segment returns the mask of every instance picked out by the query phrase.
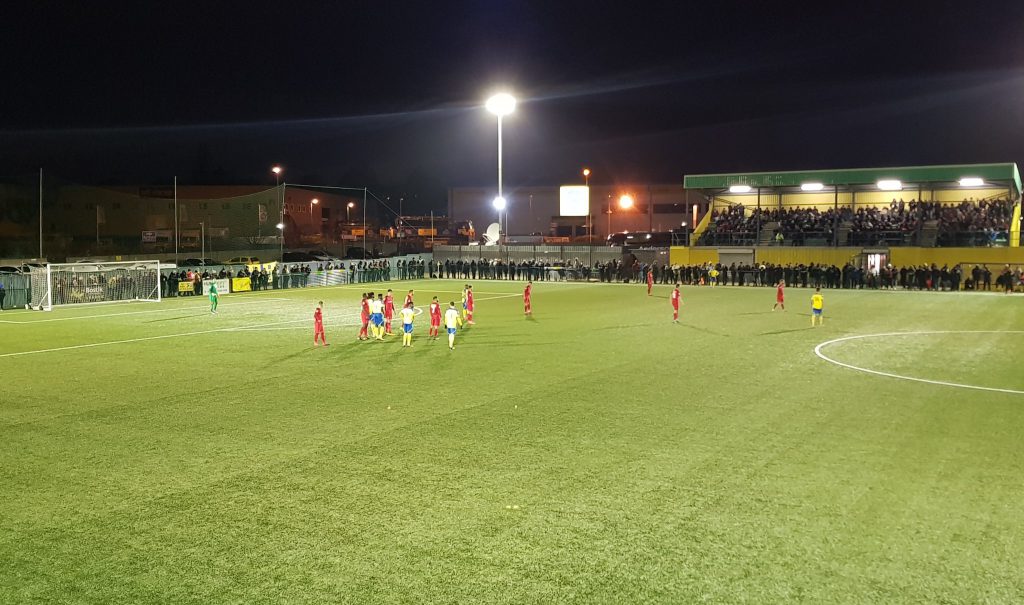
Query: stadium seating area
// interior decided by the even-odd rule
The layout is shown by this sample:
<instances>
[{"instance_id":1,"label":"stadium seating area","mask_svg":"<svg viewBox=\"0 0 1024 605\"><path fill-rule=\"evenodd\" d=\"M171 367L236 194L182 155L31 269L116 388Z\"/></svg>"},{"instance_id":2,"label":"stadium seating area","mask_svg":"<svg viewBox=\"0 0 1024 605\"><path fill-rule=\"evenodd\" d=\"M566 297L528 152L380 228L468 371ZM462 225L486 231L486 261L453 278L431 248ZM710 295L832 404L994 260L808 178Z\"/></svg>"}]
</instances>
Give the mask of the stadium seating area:
<instances>
[{"instance_id":1,"label":"stadium seating area","mask_svg":"<svg viewBox=\"0 0 1024 605\"><path fill-rule=\"evenodd\" d=\"M854 210L849 207L821 210L817 208L747 209L740 204L713 211L711 223L699 242L703 245L872 245L967 246L1006 245L1013 208L1012 203L1004 199L975 201L970 199L952 204L894 200L886 207L861 207Z\"/></svg>"}]
</instances>

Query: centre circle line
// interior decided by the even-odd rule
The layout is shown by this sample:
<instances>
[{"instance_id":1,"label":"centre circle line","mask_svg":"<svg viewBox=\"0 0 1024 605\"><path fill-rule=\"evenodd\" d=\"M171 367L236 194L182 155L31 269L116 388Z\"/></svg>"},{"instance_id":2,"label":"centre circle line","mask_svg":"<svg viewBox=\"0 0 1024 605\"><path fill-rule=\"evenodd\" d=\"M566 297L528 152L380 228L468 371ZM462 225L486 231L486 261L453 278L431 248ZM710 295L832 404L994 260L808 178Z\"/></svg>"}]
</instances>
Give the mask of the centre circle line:
<instances>
[{"instance_id":1,"label":"centre circle line","mask_svg":"<svg viewBox=\"0 0 1024 605\"><path fill-rule=\"evenodd\" d=\"M827 356L821 351L827 346L845 341L881 337L950 334L1024 334L1023 330L975 330L971 331L955 330L945 331L928 331L896 332L856 335L834 339L820 343L815 347L814 352L821 359L842 367L875 375L930 384L952 387L1003 393L1024 395L1024 390L1020 390L989 387L933 380L902 375L865 368L842 362Z\"/></svg>"}]
</instances>

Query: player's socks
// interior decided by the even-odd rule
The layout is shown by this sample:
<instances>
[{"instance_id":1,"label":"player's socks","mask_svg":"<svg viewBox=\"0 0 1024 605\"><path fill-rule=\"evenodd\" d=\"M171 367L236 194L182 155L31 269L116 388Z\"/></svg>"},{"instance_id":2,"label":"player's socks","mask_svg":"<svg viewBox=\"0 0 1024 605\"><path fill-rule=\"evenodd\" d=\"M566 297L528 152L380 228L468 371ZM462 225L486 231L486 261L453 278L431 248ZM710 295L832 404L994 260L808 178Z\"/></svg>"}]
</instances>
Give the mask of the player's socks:
<instances>
[{"instance_id":1,"label":"player's socks","mask_svg":"<svg viewBox=\"0 0 1024 605\"><path fill-rule=\"evenodd\" d=\"M454 334L449 334L449 345L450 349L454 349L454 341L455 337Z\"/></svg>"}]
</instances>

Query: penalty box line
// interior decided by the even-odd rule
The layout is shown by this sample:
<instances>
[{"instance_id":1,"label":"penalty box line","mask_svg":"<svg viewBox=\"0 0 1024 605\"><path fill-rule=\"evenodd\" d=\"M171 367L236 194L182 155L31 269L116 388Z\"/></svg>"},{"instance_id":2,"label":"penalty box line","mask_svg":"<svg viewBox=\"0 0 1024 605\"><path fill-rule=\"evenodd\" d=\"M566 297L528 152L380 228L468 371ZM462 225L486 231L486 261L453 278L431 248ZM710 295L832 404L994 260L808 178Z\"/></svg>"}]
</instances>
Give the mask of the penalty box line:
<instances>
[{"instance_id":1,"label":"penalty box line","mask_svg":"<svg viewBox=\"0 0 1024 605\"><path fill-rule=\"evenodd\" d=\"M101 347L122 344L126 344L184 337L208 334L239 331L240 327L227 327L187 332L117 340L58 347L0 354L0 358L4 358L65 351ZM265 324L260 327L269 327L294 323L300 321L311 322L311 319L303 319Z\"/></svg>"},{"instance_id":2,"label":"penalty box line","mask_svg":"<svg viewBox=\"0 0 1024 605\"><path fill-rule=\"evenodd\" d=\"M0 320L0 323L9 324L31 324L80 320L160 313L190 311L194 307L201 309L209 303L197 301L195 303L160 309L152 309L140 311L130 311L114 313L99 314L28 320L23 321L17 320ZM283 302L293 302L290 298L261 298L261 300L234 303L230 302L220 306L231 307L255 305L274 301Z\"/></svg>"}]
</instances>

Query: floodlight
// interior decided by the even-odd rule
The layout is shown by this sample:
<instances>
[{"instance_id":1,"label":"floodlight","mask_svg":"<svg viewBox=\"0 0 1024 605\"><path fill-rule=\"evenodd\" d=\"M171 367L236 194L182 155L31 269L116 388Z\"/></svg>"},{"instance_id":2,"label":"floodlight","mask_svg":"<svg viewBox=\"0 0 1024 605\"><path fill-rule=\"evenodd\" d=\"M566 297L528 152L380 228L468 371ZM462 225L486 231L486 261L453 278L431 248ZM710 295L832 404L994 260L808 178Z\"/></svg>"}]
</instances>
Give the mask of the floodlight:
<instances>
[{"instance_id":1,"label":"floodlight","mask_svg":"<svg viewBox=\"0 0 1024 605\"><path fill-rule=\"evenodd\" d=\"M281 167L277 165L274 165L271 170L275 175L279 175L282 171Z\"/></svg>"},{"instance_id":2,"label":"floodlight","mask_svg":"<svg viewBox=\"0 0 1024 605\"><path fill-rule=\"evenodd\" d=\"M823 183L817 182L811 182L809 183L805 183L801 184L801 191L821 191L824 187Z\"/></svg>"},{"instance_id":3,"label":"floodlight","mask_svg":"<svg viewBox=\"0 0 1024 605\"><path fill-rule=\"evenodd\" d=\"M748 185L733 185L729 187L729 193L748 193L751 191L751 187Z\"/></svg>"},{"instance_id":4,"label":"floodlight","mask_svg":"<svg viewBox=\"0 0 1024 605\"><path fill-rule=\"evenodd\" d=\"M285 226L283 223L279 223L275 226L280 230L283 230Z\"/></svg>"},{"instance_id":5,"label":"floodlight","mask_svg":"<svg viewBox=\"0 0 1024 605\"><path fill-rule=\"evenodd\" d=\"M505 209L507 205L507 200L503 197L499 196L495 197L492 203L494 208L500 212Z\"/></svg>"},{"instance_id":6,"label":"floodlight","mask_svg":"<svg viewBox=\"0 0 1024 605\"><path fill-rule=\"evenodd\" d=\"M976 177L964 177L959 180L959 185L963 187L978 187L984 185L983 179Z\"/></svg>"},{"instance_id":7,"label":"floodlight","mask_svg":"<svg viewBox=\"0 0 1024 605\"><path fill-rule=\"evenodd\" d=\"M901 190L903 186L901 181L897 179L885 179L877 181L877 185L878 189L882 190L891 191L896 191Z\"/></svg>"},{"instance_id":8,"label":"floodlight","mask_svg":"<svg viewBox=\"0 0 1024 605\"><path fill-rule=\"evenodd\" d=\"M632 196L627 194L625 194L620 197L619 202L619 206L623 209L628 209L634 206L634 200Z\"/></svg>"},{"instance_id":9,"label":"floodlight","mask_svg":"<svg viewBox=\"0 0 1024 605\"><path fill-rule=\"evenodd\" d=\"M507 93L498 93L487 99L485 106L488 111L500 117L510 114L514 111L516 104L516 99L511 95Z\"/></svg>"}]
</instances>

